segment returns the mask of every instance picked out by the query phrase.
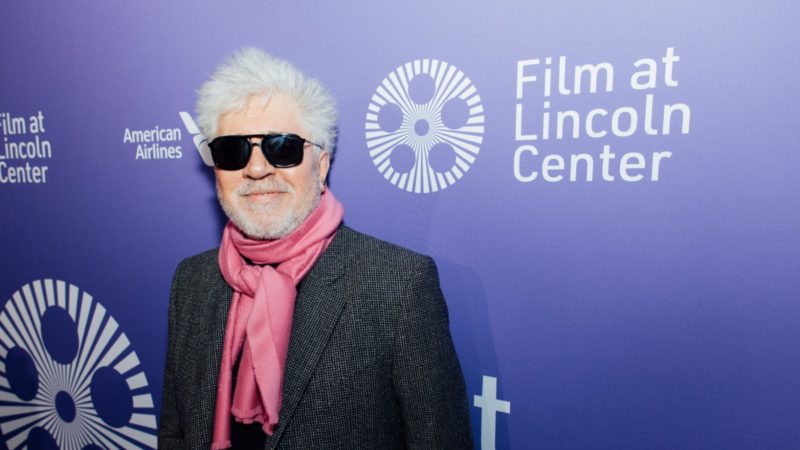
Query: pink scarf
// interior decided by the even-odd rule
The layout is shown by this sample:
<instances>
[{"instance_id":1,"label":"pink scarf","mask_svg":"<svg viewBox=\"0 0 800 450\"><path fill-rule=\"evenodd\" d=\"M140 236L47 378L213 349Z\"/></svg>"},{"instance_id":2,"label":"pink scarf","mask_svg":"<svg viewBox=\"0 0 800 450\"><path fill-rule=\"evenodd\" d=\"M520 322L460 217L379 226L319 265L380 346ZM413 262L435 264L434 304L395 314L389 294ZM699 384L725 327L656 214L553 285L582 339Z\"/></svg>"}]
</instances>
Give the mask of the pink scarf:
<instances>
[{"instance_id":1,"label":"pink scarf","mask_svg":"<svg viewBox=\"0 0 800 450\"><path fill-rule=\"evenodd\" d=\"M219 252L220 269L225 279L234 291L226 326L217 392L213 436L211 448L215 450L230 448L230 413L238 421L244 423L260 422L267 434L271 435L277 425L282 398L282 384L296 296L296 286L310 269L330 243L343 217L343 207L328 189L322 196L319 205L299 227L283 238L275 240L256 240L245 237L230 221L225 227ZM241 360L239 366L235 392L231 400L232 373L235 361L241 353ZM250 259L254 265L247 264L244 258Z\"/></svg>"}]
</instances>

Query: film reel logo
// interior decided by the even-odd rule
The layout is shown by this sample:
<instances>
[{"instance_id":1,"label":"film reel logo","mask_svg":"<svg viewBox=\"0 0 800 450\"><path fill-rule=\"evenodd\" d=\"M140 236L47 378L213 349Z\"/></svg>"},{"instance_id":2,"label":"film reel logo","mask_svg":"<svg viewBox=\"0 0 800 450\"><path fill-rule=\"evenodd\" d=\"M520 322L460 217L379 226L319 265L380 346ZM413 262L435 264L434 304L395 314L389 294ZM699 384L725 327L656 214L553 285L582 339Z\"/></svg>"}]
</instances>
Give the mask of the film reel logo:
<instances>
[{"instance_id":1,"label":"film reel logo","mask_svg":"<svg viewBox=\"0 0 800 450\"><path fill-rule=\"evenodd\" d=\"M474 163L479 153L484 131L484 117L481 99L471 81L463 72L447 62L434 59L420 59L400 66L381 82L371 99L366 116L365 133L369 154L378 170L392 184L405 191L417 193L437 192L450 186L463 177Z\"/></svg>"},{"instance_id":2,"label":"film reel logo","mask_svg":"<svg viewBox=\"0 0 800 450\"><path fill-rule=\"evenodd\" d=\"M156 420L152 396L138 357L125 334L102 305L77 287L64 282L45 279L26 284L9 299L0 311L0 429L7 448L91 450L105 448L157 448Z\"/></svg>"}]
</instances>

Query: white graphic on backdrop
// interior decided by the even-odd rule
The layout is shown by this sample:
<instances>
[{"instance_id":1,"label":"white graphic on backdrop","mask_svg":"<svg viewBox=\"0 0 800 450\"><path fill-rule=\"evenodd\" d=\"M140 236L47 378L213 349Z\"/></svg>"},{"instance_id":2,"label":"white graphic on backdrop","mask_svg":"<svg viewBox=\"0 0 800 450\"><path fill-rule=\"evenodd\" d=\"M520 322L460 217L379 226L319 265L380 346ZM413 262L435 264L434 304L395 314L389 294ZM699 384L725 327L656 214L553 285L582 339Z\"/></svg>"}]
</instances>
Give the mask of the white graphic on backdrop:
<instances>
[{"instance_id":1,"label":"white graphic on backdrop","mask_svg":"<svg viewBox=\"0 0 800 450\"><path fill-rule=\"evenodd\" d=\"M495 450L496 426L496 412L510 414L511 410L511 401L497 400L497 378L483 375L482 394L474 396L474 405L482 409L481 416L481 450Z\"/></svg>"},{"instance_id":2,"label":"white graphic on backdrop","mask_svg":"<svg viewBox=\"0 0 800 450\"><path fill-rule=\"evenodd\" d=\"M381 174L394 185L409 192L426 193L440 191L461 179L474 163L479 152L484 130L484 116L480 97L470 79L454 66L435 59L420 59L400 66L381 82L371 99L366 116L365 133L370 156Z\"/></svg>"},{"instance_id":3,"label":"white graphic on backdrop","mask_svg":"<svg viewBox=\"0 0 800 450\"><path fill-rule=\"evenodd\" d=\"M201 132L190 114L182 111L178 113L183 122L185 127L190 134L193 135L193 142L204 163L209 166L214 166L209 147L206 142L206 137Z\"/></svg>"},{"instance_id":4,"label":"white graphic on backdrop","mask_svg":"<svg viewBox=\"0 0 800 450\"><path fill-rule=\"evenodd\" d=\"M98 448L156 448L157 440L153 400L138 357L125 334L101 304L75 286L64 282L45 279L25 285L12 295L0 312L0 425L3 439L10 449L27 448L93 449Z\"/></svg>"}]
</instances>

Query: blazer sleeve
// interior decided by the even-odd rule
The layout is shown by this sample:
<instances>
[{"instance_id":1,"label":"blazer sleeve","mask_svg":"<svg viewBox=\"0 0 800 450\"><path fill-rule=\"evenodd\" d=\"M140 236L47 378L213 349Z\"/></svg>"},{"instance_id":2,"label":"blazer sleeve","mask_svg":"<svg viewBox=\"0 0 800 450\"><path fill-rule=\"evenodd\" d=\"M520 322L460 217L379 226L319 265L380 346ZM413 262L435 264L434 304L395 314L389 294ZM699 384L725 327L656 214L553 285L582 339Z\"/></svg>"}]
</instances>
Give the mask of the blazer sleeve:
<instances>
[{"instance_id":1,"label":"blazer sleeve","mask_svg":"<svg viewBox=\"0 0 800 450\"><path fill-rule=\"evenodd\" d=\"M183 270L184 263L180 263L173 278L170 295L168 318L168 338L166 360L163 381L163 390L161 410L159 422L158 448L162 450L183 448L183 435L179 417L175 386L175 362L177 349L176 339L177 331L177 292Z\"/></svg>"},{"instance_id":2,"label":"blazer sleeve","mask_svg":"<svg viewBox=\"0 0 800 450\"><path fill-rule=\"evenodd\" d=\"M473 449L469 411L464 380L449 330L448 312L440 287L435 263L428 257L423 257L409 276L403 291L403 305L395 338L392 374L393 384L401 405L406 445L408 449Z\"/></svg>"}]
</instances>

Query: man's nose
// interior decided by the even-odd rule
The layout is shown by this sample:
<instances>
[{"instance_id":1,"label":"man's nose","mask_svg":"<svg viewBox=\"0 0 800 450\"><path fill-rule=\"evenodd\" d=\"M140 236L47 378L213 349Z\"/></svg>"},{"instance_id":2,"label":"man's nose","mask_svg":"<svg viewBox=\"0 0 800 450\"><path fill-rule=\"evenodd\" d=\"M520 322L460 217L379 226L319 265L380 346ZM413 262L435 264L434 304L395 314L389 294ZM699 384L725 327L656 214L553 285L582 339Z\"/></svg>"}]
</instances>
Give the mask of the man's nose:
<instances>
[{"instance_id":1,"label":"man's nose","mask_svg":"<svg viewBox=\"0 0 800 450\"><path fill-rule=\"evenodd\" d=\"M274 173L276 169L266 160L259 144L257 143L253 143L253 147L250 158L247 165L245 167L243 173L244 176L251 179L261 179L269 175Z\"/></svg>"}]
</instances>

